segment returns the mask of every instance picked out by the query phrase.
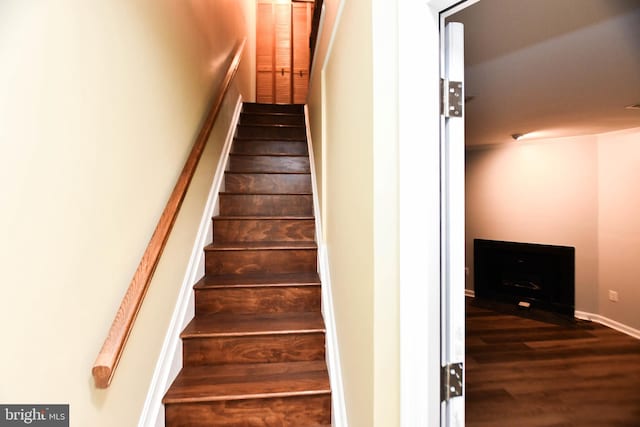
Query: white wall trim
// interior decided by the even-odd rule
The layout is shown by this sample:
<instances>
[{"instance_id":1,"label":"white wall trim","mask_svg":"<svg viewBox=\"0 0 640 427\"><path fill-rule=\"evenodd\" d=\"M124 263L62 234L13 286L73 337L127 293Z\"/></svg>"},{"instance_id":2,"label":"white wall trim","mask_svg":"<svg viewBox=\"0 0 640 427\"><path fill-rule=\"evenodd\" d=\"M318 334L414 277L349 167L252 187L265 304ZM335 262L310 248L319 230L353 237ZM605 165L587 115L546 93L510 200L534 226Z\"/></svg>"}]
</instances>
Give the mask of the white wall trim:
<instances>
[{"instance_id":1,"label":"white wall trim","mask_svg":"<svg viewBox=\"0 0 640 427\"><path fill-rule=\"evenodd\" d=\"M344 388L342 380L342 372L334 313L333 309L332 288L327 248L325 243L322 239L322 226L317 187L313 147L309 125L309 117L308 106L304 105L304 110L311 174L314 210L316 233L316 238L318 246L318 268L322 286L322 310L326 331L326 360L330 379L332 395L332 427L348 427L344 394Z\"/></svg>"},{"instance_id":2,"label":"white wall trim","mask_svg":"<svg viewBox=\"0 0 640 427\"><path fill-rule=\"evenodd\" d=\"M628 335L636 339L640 339L640 330L634 328L603 316L602 315L576 310L574 315L577 319L592 321L603 325Z\"/></svg>"},{"instance_id":3,"label":"white wall trim","mask_svg":"<svg viewBox=\"0 0 640 427\"><path fill-rule=\"evenodd\" d=\"M470 289L465 289L464 291L465 297L475 298L475 291Z\"/></svg>"},{"instance_id":4,"label":"white wall trim","mask_svg":"<svg viewBox=\"0 0 640 427\"><path fill-rule=\"evenodd\" d=\"M203 249L212 239L212 219L217 204L218 194L222 185L225 170L236 127L238 122L242 105L242 96L239 95L218 163L198 230L173 313L154 372L140 418L137 427L164 427L164 411L162 403L162 398L182 366L182 349L180 337L180 333L194 316L194 297L193 286L204 274L204 253Z\"/></svg>"}]
</instances>

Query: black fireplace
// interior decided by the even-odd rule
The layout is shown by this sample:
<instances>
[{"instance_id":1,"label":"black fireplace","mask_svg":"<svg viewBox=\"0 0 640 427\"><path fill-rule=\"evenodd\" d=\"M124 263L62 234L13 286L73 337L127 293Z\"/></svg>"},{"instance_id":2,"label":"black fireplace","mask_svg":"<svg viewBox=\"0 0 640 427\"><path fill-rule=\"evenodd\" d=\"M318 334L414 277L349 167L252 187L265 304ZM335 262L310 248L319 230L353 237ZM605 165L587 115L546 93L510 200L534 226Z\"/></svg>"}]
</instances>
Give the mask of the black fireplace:
<instances>
[{"instance_id":1,"label":"black fireplace","mask_svg":"<svg viewBox=\"0 0 640 427\"><path fill-rule=\"evenodd\" d=\"M514 303L528 303L533 308L538 308L572 316L574 315L575 301L575 247L570 247L476 239L474 239L474 276L476 297Z\"/></svg>"}]
</instances>

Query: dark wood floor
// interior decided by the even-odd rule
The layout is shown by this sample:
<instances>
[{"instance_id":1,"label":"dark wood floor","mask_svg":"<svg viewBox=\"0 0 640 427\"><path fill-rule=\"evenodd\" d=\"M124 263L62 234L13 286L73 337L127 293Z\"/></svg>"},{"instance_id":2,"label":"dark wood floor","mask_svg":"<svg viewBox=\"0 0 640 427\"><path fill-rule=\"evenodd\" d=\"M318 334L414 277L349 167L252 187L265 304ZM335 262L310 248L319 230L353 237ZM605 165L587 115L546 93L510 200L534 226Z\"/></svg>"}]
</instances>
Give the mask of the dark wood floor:
<instances>
[{"instance_id":1,"label":"dark wood floor","mask_svg":"<svg viewBox=\"0 0 640 427\"><path fill-rule=\"evenodd\" d=\"M516 316L518 310L467 299L466 410L466 426L471 427L503 426L508 427L640 427L640 341L596 323L575 321L541 313L528 312Z\"/></svg>"}]
</instances>

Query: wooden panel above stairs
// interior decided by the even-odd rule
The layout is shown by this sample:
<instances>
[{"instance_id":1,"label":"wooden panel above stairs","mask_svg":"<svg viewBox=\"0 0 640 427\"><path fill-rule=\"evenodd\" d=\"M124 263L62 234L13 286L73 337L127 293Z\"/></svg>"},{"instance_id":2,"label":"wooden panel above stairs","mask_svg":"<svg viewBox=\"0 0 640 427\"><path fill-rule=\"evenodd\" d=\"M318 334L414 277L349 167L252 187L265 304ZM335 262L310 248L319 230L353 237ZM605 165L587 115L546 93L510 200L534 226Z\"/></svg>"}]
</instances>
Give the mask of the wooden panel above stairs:
<instances>
[{"instance_id":1,"label":"wooden panel above stairs","mask_svg":"<svg viewBox=\"0 0 640 427\"><path fill-rule=\"evenodd\" d=\"M225 174L225 191L220 194L220 216L213 218L214 242L205 249L205 277L195 285L196 316L183 331L183 368L163 399L167 427L185 426L322 427L331 424L331 392L325 359L325 330L320 308L320 283L317 273L317 252L308 157L302 107L298 105L276 105L244 104L228 169Z\"/></svg>"},{"instance_id":2,"label":"wooden panel above stairs","mask_svg":"<svg viewBox=\"0 0 640 427\"><path fill-rule=\"evenodd\" d=\"M257 0L256 41L256 95L258 102L285 104L292 103L305 103L308 90L310 60L310 37L314 6L313 2L305 2L285 0Z\"/></svg>"}]
</instances>

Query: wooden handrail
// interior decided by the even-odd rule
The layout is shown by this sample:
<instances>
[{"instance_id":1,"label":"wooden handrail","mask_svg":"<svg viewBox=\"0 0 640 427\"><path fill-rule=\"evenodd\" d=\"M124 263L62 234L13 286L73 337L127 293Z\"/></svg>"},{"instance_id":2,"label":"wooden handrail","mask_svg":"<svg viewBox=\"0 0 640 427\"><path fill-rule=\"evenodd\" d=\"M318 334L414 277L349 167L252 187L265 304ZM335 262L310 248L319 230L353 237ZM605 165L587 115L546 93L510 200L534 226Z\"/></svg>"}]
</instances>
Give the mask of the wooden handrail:
<instances>
[{"instance_id":1,"label":"wooden handrail","mask_svg":"<svg viewBox=\"0 0 640 427\"><path fill-rule=\"evenodd\" d=\"M110 384L130 333L166 243L200 159L210 135L224 98L237 71L246 41L245 38L237 48L217 94L213 101L186 162L157 225L117 312L108 334L92 368L92 374L97 388L107 388Z\"/></svg>"}]
</instances>

